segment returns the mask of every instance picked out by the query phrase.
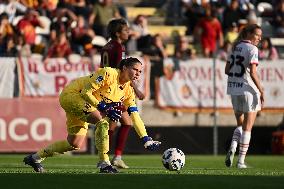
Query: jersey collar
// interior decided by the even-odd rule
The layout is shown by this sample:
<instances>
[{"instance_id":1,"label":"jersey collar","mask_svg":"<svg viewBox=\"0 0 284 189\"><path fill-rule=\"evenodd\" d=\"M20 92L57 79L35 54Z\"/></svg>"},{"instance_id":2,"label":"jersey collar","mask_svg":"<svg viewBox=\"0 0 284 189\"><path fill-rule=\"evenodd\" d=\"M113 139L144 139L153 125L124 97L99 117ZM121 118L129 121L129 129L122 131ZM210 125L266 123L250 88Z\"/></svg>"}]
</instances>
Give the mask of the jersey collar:
<instances>
[{"instance_id":1,"label":"jersey collar","mask_svg":"<svg viewBox=\"0 0 284 189\"><path fill-rule=\"evenodd\" d=\"M249 40L243 40L240 42L246 43L250 43L251 45L251 41Z\"/></svg>"}]
</instances>

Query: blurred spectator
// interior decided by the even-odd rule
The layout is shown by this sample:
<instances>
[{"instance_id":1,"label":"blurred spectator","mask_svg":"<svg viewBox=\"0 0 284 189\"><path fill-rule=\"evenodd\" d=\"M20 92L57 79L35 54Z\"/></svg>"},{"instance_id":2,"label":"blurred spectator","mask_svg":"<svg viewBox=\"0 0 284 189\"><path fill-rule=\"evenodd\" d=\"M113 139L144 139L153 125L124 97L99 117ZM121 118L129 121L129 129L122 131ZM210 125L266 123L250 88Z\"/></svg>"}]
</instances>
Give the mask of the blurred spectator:
<instances>
[{"instance_id":1,"label":"blurred spectator","mask_svg":"<svg viewBox=\"0 0 284 189\"><path fill-rule=\"evenodd\" d=\"M37 0L20 0L18 1L26 7L31 9L35 9L39 8L39 1Z\"/></svg>"},{"instance_id":2,"label":"blurred spectator","mask_svg":"<svg viewBox=\"0 0 284 189\"><path fill-rule=\"evenodd\" d=\"M151 94L151 98L154 98L154 94L156 83L158 82L158 78L164 75L164 59L167 58L167 54L163 43L162 36L159 34L157 34L153 37L151 46L146 50L145 49L144 54L147 56L144 58L148 58L150 60L151 64L151 75L150 80L151 78L150 84Z\"/></svg>"},{"instance_id":3,"label":"blurred spectator","mask_svg":"<svg viewBox=\"0 0 284 189\"><path fill-rule=\"evenodd\" d=\"M189 42L187 38L184 36L180 36L178 40L178 43L175 49L174 57L180 60L187 61L185 60L194 59L196 56L196 52L194 48L189 46Z\"/></svg>"},{"instance_id":4,"label":"blurred spectator","mask_svg":"<svg viewBox=\"0 0 284 189\"><path fill-rule=\"evenodd\" d=\"M250 10L248 13L247 17L246 18L248 22L249 25L254 24L258 24L258 19L255 11L254 10Z\"/></svg>"},{"instance_id":5,"label":"blurred spectator","mask_svg":"<svg viewBox=\"0 0 284 189\"><path fill-rule=\"evenodd\" d=\"M15 37L13 36L7 36L3 41L0 46L0 56L7 57L16 57L18 54L17 47L16 49Z\"/></svg>"},{"instance_id":6,"label":"blurred spectator","mask_svg":"<svg viewBox=\"0 0 284 189\"><path fill-rule=\"evenodd\" d=\"M230 52L231 52L232 46L233 43L229 42L231 41L225 41L225 42L222 48L218 50L217 55L217 59L218 59L222 60L226 62L227 59Z\"/></svg>"},{"instance_id":7,"label":"blurred spectator","mask_svg":"<svg viewBox=\"0 0 284 189\"><path fill-rule=\"evenodd\" d=\"M65 32L61 32L63 33L60 33L57 39L50 47L48 51L46 59L47 58L55 57L58 58L65 58L72 53L72 51Z\"/></svg>"},{"instance_id":8,"label":"blurred spectator","mask_svg":"<svg viewBox=\"0 0 284 189\"><path fill-rule=\"evenodd\" d=\"M118 18L120 17L119 12L116 6L114 4L113 6L112 0L103 0L101 1L100 1L94 5L93 10L89 18L89 23L91 27L92 25L94 32L95 30L96 35L100 35L106 38L110 37L108 36L107 35L107 27L109 20L111 20L113 18Z\"/></svg>"},{"instance_id":9,"label":"blurred spectator","mask_svg":"<svg viewBox=\"0 0 284 189\"><path fill-rule=\"evenodd\" d=\"M127 20L128 18L127 11L124 5L123 6L123 1L121 0L113 0L113 2L116 6L118 10L120 16L125 19Z\"/></svg>"},{"instance_id":10,"label":"blurred spectator","mask_svg":"<svg viewBox=\"0 0 284 189\"><path fill-rule=\"evenodd\" d=\"M159 77L163 75L164 74L163 70L164 66L164 58L166 58L168 56L166 52L162 37L160 34L157 34L153 37L151 46L150 46L148 51L144 53L148 55L150 60L152 64L152 67L153 75Z\"/></svg>"},{"instance_id":11,"label":"blurred spectator","mask_svg":"<svg viewBox=\"0 0 284 189\"><path fill-rule=\"evenodd\" d=\"M27 57L31 56L32 52L31 54L31 49L30 45L25 42L25 39L23 35L18 35L16 40L17 44L16 42L16 46L18 53L18 55L23 57Z\"/></svg>"},{"instance_id":12,"label":"blurred spectator","mask_svg":"<svg viewBox=\"0 0 284 189\"><path fill-rule=\"evenodd\" d=\"M67 9L73 12L74 14L75 12L75 8L72 4L74 0L59 0L58 5L57 3L57 8L55 9Z\"/></svg>"},{"instance_id":13,"label":"blurred spectator","mask_svg":"<svg viewBox=\"0 0 284 189\"><path fill-rule=\"evenodd\" d=\"M87 20L89 17L91 13L91 10L89 6L87 6L87 4L86 0L78 0L74 1L75 0L71 1L71 4L74 9L74 13L77 15L81 15Z\"/></svg>"},{"instance_id":14,"label":"blurred spectator","mask_svg":"<svg viewBox=\"0 0 284 189\"><path fill-rule=\"evenodd\" d=\"M248 23L249 22L245 19L240 19L238 22L238 31L241 31Z\"/></svg>"},{"instance_id":15,"label":"blurred spectator","mask_svg":"<svg viewBox=\"0 0 284 189\"><path fill-rule=\"evenodd\" d=\"M173 60L174 64L172 70L175 71L180 70L180 61L186 61L192 59L194 59L196 56L196 50L191 46L190 48L188 39L184 36L179 36L177 42L177 43L175 46L175 51L173 56Z\"/></svg>"},{"instance_id":16,"label":"blurred spectator","mask_svg":"<svg viewBox=\"0 0 284 189\"><path fill-rule=\"evenodd\" d=\"M274 27L275 27L277 35L280 37L284 37L284 1L282 0L278 2L275 10L274 15L273 22L272 22Z\"/></svg>"},{"instance_id":17,"label":"blurred spectator","mask_svg":"<svg viewBox=\"0 0 284 189\"><path fill-rule=\"evenodd\" d=\"M238 35L238 27L236 23L234 21L229 28L228 29L228 30L225 35L224 41L228 41L229 43L233 43L236 39Z\"/></svg>"},{"instance_id":18,"label":"blurred spectator","mask_svg":"<svg viewBox=\"0 0 284 189\"><path fill-rule=\"evenodd\" d=\"M10 36L14 34L14 31L12 25L9 23L8 16L6 13L2 13L0 16L0 40L8 36Z\"/></svg>"},{"instance_id":19,"label":"blurred spectator","mask_svg":"<svg viewBox=\"0 0 284 189\"><path fill-rule=\"evenodd\" d=\"M232 24L233 23L239 23L237 22L241 19L245 19L248 13L249 12L243 11L242 11L239 5L239 1L237 0L231 0L231 1L230 5L226 7L223 13L223 29L225 33L226 33L229 28Z\"/></svg>"},{"instance_id":20,"label":"blurred spectator","mask_svg":"<svg viewBox=\"0 0 284 189\"><path fill-rule=\"evenodd\" d=\"M38 8L39 10L42 14L43 15L44 15L51 18L52 17L51 14L52 12L56 11L57 6L59 2L57 1L59 0L40 0L40 7Z\"/></svg>"},{"instance_id":21,"label":"blurred spectator","mask_svg":"<svg viewBox=\"0 0 284 189\"><path fill-rule=\"evenodd\" d=\"M59 34L63 32L67 33L67 36L71 29L71 24L76 22L75 21L77 20L77 16L70 10L66 8L59 8L52 14L54 14L53 17L50 27L50 42L53 43L56 39Z\"/></svg>"},{"instance_id":22,"label":"blurred spectator","mask_svg":"<svg viewBox=\"0 0 284 189\"><path fill-rule=\"evenodd\" d=\"M260 45L259 52L259 59L262 60L275 60L279 58L278 53L276 49L272 44L270 38L263 38Z\"/></svg>"},{"instance_id":23,"label":"blurred spectator","mask_svg":"<svg viewBox=\"0 0 284 189\"><path fill-rule=\"evenodd\" d=\"M239 5L241 9L241 10L248 11L255 9L256 3L256 1L262 2L260 1L266 1L264 0L237 0L239 1ZM272 0L268 0L270 1Z\"/></svg>"},{"instance_id":24,"label":"blurred spectator","mask_svg":"<svg viewBox=\"0 0 284 189\"><path fill-rule=\"evenodd\" d=\"M26 7L22 4L17 1L13 0L2 0L0 4L0 14L5 13L8 15L9 22L12 23L12 22L15 17L17 12L22 13L23 13L27 11L27 7Z\"/></svg>"},{"instance_id":25,"label":"blurred spectator","mask_svg":"<svg viewBox=\"0 0 284 189\"><path fill-rule=\"evenodd\" d=\"M198 0L182 0L182 3L183 7L187 10L185 11L186 23L187 29L186 34L189 35L193 34L193 31L200 18L204 17L205 15L206 6L208 6L208 1L204 0L201 1L201 3L198 3Z\"/></svg>"},{"instance_id":26,"label":"blurred spectator","mask_svg":"<svg viewBox=\"0 0 284 189\"><path fill-rule=\"evenodd\" d=\"M92 41L95 36L95 35L94 31L90 28L88 26L83 16L79 14L77 22L77 26L72 29L72 49L74 49L74 52L83 55L89 51L93 48Z\"/></svg>"},{"instance_id":27,"label":"blurred spectator","mask_svg":"<svg viewBox=\"0 0 284 189\"><path fill-rule=\"evenodd\" d=\"M138 38L145 36L149 34L148 25L148 21L146 16L144 15L138 15L134 20L132 25L131 28L135 33L135 37Z\"/></svg>"},{"instance_id":28,"label":"blurred spectator","mask_svg":"<svg viewBox=\"0 0 284 189\"><path fill-rule=\"evenodd\" d=\"M163 8L165 12L165 18L166 16L165 23L167 25L179 25L184 24L184 14L186 7L182 4L185 3L189 3L184 0L166 0L163 6Z\"/></svg>"},{"instance_id":29,"label":"blurred spectator","mask_svg":"<svg viewBox=\"0 0 284 189\"><path fill-rule=\"evenodd\" d=\"M19 31L25 38L26 43L33 45L35 44L36 34L35 28L38 26L43 28L44 26L42 22L40 21L39 14L37 11L29 9L21 20L18 22L17 27L19 30Z\"/></svg>"},{"instance_id":30,"label":"blurred spectator","mask_svg":"<svg viewBox=\"0 0 284 189\"><path fill-rule=\"evenodd\" d=\"M201 41L203 53L205 57L209 57L212 56L215 51L217 47L217 39L218 41L219 46L223 46L223 34L221 24L217 18L216 17L215 10L210 10L212 9L209 5L206 9L206 17L201 19L196 26L194 31L195 39L199 39Z\"/></svg>"},{"instance_id":31,"label":"blurred spectator","mask_svg":"<svg viewBox=\"0 0 284 189\"><path fill-rule=\"evenodd\" d=\"M148 21L146 16L142 15L138 15L134 20L133 23L130 28L130 40L128 43L127 48L128 46L127 50L134 51L138 50L143 52L144 50L150 46L152 42L152 38L150 34L149 35L148 25ZM129 49L129 43L132 43L130 42L134 43L134 45L133 49Z\"/></svg>"}]
</instances>

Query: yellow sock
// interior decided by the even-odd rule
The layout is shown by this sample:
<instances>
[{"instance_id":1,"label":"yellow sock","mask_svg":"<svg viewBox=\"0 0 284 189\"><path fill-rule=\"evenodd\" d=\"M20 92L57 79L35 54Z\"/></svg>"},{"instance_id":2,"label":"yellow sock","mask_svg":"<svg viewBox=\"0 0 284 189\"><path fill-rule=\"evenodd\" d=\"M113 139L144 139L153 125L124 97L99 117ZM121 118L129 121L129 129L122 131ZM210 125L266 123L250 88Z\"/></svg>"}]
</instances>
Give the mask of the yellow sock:
<instances>
[{"instance_id":1,"label":"yellow sock","mask_svg":"<svg viewBox=\"0 0 284 189\"><path fill-rule=\"evenodd\" d=\"M56 154L62 154L68 151L76 150L80 149L72 146L66 140L64 141L58 141L48 146L47 147L40 150L36 153L37 156L43 159L47 157L50 157Z\"/></svg>"},{"instance_id":2,"label":"yellow sock","mask_svg":"<svg viewBox=\"0 0 284 189\"><path fill-rule=\"evenodd\" d=\"M105 119L103 119L98 122L97 122L96 126L95 135L95 141L96 147L98 151L99 160L102 161L109 161L109 157L107 153L108 153L109 149L109 134L108 136L109 125L108 121Z\"/></svg>"}]
</instances>

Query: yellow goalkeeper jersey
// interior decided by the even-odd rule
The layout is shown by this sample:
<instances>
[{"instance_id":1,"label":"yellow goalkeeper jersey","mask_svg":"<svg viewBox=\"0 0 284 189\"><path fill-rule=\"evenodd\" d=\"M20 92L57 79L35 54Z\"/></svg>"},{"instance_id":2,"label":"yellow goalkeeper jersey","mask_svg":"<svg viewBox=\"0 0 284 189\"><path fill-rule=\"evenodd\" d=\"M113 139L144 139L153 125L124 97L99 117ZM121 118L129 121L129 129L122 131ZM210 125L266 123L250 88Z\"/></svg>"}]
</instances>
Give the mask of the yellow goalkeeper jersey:
<instances>
[{"instance_id":1,"label":"yellow goalkeeper jersey","mask_svg":"<svg viewBox=\"0 0 284 189\"><path fill-rule=\"evenodd\" d=\"M104 67L99 69L98 71L88 76L79 78L73 81L65 87L60 95L63 99L68 97L68 101L76 101L75 99L81 98L83 99L95 108L96 108L99 102L103 100L107 103L116 102L121 102L125 105L126 109L130 107L136 107L135 98L135 94L133 89L130 84L130 81L124 84L120 84L119 81L120 74L120 70L108 67ZM138 112L136 111L132 111L130 116L134 125L134 127L139 137L148 136L143 122Z\"/></svg>"},{"instance_id":2,"label":"yellow goalkeeper jersey","mask_svg":"<svg viewBox=\"0 0 284 189\"><path fill-rule=\"evenodd\" d=\"M87 102L96 107L99 102L103 100L107 103L116 102L123 102L126 107L127 108L131 106L136 106L135 101L135 94L132 87L130 85L130 81L122 85L119 82L120 70L108 67L104 67L106 68L101 68L96 72L88 76L82 77L72 81L69 85L65 87L62 93L66 94L67 93L81 93L82 98L84 98Z\"/></svg>"}]
</instances>

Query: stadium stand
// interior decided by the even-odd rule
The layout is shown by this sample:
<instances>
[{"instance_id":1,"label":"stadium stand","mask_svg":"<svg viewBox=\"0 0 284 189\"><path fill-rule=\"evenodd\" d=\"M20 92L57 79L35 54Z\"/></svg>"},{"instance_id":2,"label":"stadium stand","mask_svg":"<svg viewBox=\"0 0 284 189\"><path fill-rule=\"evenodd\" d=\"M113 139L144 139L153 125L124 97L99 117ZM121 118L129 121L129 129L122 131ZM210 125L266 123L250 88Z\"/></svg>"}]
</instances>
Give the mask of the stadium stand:
<instances>
[{"instance_id":1,"label":"stadium stand","mask_svg":"<svg viewBox=\"0 0 284 189\"><path fill-rule=\"evenodd\" d=\"M181 35L185 35L186 33L186 27L184 26L176 26L160 25L150 25L148 26L150 34L154 35L158 33L166 37L170 37L175 33L179 33Z\"/></svg>"},{"instance_id":2,"label":"stadium stand","mask_svg":"<svg viewBox=\"0 0 284 189\"><path fill-rule=\"evenodd\" d=\"M128 19L132 20L133 19L137 16L140 15L150 16L154 16L157 11L157 9L153 7L126 7L127 15L128 15Z\"/></svg>"}]
</instances>

